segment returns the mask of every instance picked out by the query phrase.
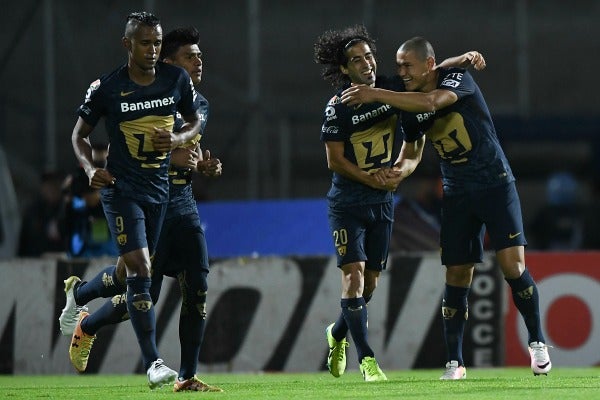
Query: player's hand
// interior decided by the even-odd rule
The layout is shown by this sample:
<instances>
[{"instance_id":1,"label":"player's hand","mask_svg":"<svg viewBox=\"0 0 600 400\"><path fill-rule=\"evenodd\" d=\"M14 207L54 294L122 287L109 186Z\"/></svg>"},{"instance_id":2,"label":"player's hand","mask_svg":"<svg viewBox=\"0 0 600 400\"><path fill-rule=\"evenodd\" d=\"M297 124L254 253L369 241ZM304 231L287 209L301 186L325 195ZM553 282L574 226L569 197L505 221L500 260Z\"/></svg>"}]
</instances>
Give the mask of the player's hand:
<instances>
[{"instance_id":1,"label":"player's hand","mask_svg":"<svg viewBox=\"0 0 600 400\"><path fill-rule=\"evenodd\" d=\"M476 51L470 51L464 54L466 62L473 66L475 70L482 70L486 67L486 63L484 58L482 54Z\"/></svg>"},{"instance_id":2,"label":"player's hand","mask_svg":"<svg viewBox=\"0 0 600 400\"><path fill-rule=\"evenodd\" d=\"M203 159L197 162L197 171L203 174L204 176L215 177L221 176L222 172L222 164L218 158L211 158L210 150L205 150L203 155Z\"/></svg>"},{"instance_id":3,"label":"player's hand","mask_svg":"<svg viewBox=\"0 0 600 400\"><path fill-rule=\"evenodd\" d=\"M153 146L156 151L165 153L170 151L174 145L175 141L175 135L171 132L163 128L154 127L155 134L152 136L152 140Z\"/></svg>"},{"instance_id":4,"label":"player's hand","mask_svg":"<svg viewBox=\"0 0 600 400\"><path fill-rule=\"evenodd\" d=\"M174 166L180 168L184 168L195 169L197 164L199 155L194 149L186 148L176 148L171 152L171 156L170 163Z\"/></svg>"},{"instance_id":5,"label":"player's hand","mask_svg":"<svg viewBox=\"0 0 600 400\"><path fill-rule=\"evenodd\" d=\"M88 172L89 184L92 189L99 189L103 187L113 185L116 180L108 170L100 168L96 168Z\"/></svg>"},{"instance_id":6,"label":"player's hand","mask_svg":"<svg viewBox=\"0 0 600 400\"><path fill-rule=\"evenodd\" d=\"M375 172L372 176L376 180L378 187L376 188L383 190L391 191L395 191L400 183L403 179L399 171L395 169L388 167L384 167Z\"/></svg>"},{"instance_id":7,"label":"player's hand","mask_svg":"<svg viewBox=\"0 0 600 400\"><path fill-rule=\"evenodd\" d=\"M360 104L374 102L375 89L370 86L362 84L357 85L353 84L351 86L342 92L341 101L345 104L349 106L354 106Z\"/></svg>"}]
</instances>

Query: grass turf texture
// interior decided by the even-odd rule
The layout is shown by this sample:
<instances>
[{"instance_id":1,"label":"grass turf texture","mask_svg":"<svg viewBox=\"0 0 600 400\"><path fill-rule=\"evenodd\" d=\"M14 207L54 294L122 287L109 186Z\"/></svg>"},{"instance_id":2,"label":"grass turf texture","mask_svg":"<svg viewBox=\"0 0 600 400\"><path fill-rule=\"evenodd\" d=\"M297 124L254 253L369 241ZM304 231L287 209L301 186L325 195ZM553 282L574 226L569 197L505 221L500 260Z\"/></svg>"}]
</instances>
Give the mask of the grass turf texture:
<instances>
[{"instance_id":1,"label":"grass turf texture","mask_svg":"<svg viewBox=\"0 0 600 400\"><path fill-rule=\"evenodd\" d=\"M140 400L198 396L222 399L290 399L446 399L450 398L487 400L510 399L543 400L561 399L600 399L600 368L557 368L552 370L549 376L533 376L529 368L468 369L466 381L438 381L443 369L434 370L385 371L389 381L374 383L364 383L358 371L349 370L339 380L326 373L297 374L283 373L245 374L207 374L200 377L208 383L224 388L225 393L173 393L171 386L150 392L145 375L33 375L24 376L0 375L0 399L66 399L89 400L130 399Z\"/></svg>"}]
</instances>

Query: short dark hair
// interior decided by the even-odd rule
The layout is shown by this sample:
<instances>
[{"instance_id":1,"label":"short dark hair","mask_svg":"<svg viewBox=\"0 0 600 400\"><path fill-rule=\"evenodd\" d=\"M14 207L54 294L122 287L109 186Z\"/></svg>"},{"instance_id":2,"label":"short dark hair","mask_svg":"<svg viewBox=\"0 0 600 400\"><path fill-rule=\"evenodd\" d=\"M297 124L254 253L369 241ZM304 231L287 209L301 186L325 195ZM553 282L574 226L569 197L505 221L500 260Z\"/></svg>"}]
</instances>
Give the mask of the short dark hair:
<instances>
[{"instance_id":1,"label":"short dark hair","mask_svg":"<svg viewBox=\"0 0 600 400\"><path fill-rule=\"evenodd\" d=\"M126 19L126 23L124 36L128 38L132 37L133 33L138 26L142 25L150 27L155 27L160 25L160 21L154 14L147 12L143 11L141 12L133 12L128 15Z\"/></svg>"},{"instance_id":2,"label":"short dark hair","mask_svg":"<svg viewBox=\"0 0 600 400\"><path fill-rule=\"evenodd\" d=\"M432 45L425 38L416 36L404 42L397 51L403 51L407 52L412 51L417 57L421 61L425 61L429 57L435 58L435 54Z\"/></svg>"},{"instance_id":3,"label":"short dark hair","mask_svg":"<svg viewBox=\"0 0 600 400\"><path fill-rule=\"evenodd\" d=\"M200 35L197 29L193 27L189 27L185 28L178 28L171 31L163 37L162 47L160 57L161 61L167 58L172 58L181 47L187 45L198 45L200 41Z\"/></svg>"},{"instance_id":4,"label":"short dark hair","mask_svg":"<svg viewBox=\"0 0 600 400\"><path fill-rule=\"evenodd\" d=\"M338 30L331 30L327 31L318 37L314 47L314 59L316 63L325 65L322 72L322 77L336 87L341 87L350 82L349 78L339 70L341 65L346 66L349 60L346 55L347 50L356 43L363 42L369 46L374 56L376 52L375 40L369 34L364 25L356 25Z\"/></svg>"}]
</instances>

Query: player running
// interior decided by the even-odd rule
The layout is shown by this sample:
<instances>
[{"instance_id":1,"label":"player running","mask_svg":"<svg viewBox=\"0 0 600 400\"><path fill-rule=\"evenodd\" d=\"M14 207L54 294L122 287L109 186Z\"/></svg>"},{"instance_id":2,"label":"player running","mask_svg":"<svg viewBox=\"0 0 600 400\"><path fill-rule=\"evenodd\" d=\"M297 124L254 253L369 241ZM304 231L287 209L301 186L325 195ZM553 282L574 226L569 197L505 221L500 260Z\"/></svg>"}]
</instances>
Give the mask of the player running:
<instances>
[{"instance_id":1,"label":"player running","mask_svg":"<svg viewBox=\"0 0 600 400\"><path fill-rule=\"evenodd\" d=\"M171 157L171 167L169 171L169 186L170 198L154 262L150 292L154 305L158 299L163 275L177 277L183 298L180 319L181 362L179 374L175 373L174 391L223 391L219 388L206 384L195 376L204 329L206 316L205 306L207 286L206 280L209 269L207 249L191 187L191 169L196 169L208 176L220 176L222 163L217 159L212 159L208 150L202 156L198 144L207 122L208 112L208 102L199 93L194 94L199 105L201 126L200 132L182 147L173 150ZM71 277L65 281L67 304L59 319L62 333L87 338L79 346L70 348L70 359L80 373L86 369L95 334L102 326L119 322L127 318L127 310L123 305L127 296L123 294L122 275L123 264L121 259L118 267L110 266L89 282L80 282L79 277ZM164 37L161 59L167 64L173 64L183 67L191 77L195 86L201 82L202 64L201 53L198 47L199 35L195 28L175 29ZM115 296L92 315L80 309L93 298ZM175 124L175 130L185 129L185 121L179 114ZM148 375L151 388L160 387Z\"/></svg>"}]
</instances>

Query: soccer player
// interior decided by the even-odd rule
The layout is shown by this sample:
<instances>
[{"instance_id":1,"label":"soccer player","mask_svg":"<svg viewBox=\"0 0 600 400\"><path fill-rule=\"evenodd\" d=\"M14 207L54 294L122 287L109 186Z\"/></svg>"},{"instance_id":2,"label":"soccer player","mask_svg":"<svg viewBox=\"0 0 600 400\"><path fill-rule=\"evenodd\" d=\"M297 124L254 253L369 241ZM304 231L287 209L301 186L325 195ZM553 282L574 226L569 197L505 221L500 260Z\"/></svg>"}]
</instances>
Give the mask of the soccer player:
<instances>
[{"instance_id":1,"label":"soccer player","mask_svg":"<svg viewBox=\"0 0 600 400\"><path fill-rule=\"evenodd\" d=\"M377 286L379 275L386 266L393 219L393 192L401 181L411 174L421 160L425 139L422 133L417 131L405 136L398 123L399 110L381 101L350 108L341 102L341 91L352 84L362 84L372 87L383 87L395 90L404 90L399 78L376 77L375 42L363 26L355 26L344 29L328 31L320 36L314 46L314 58L317 63L325 65L322 76L339 90L326 104L321 131L321 139L325 145L328 167L333 173L332 184L328 194L328 217L337 257L338 265L342 272L341 313L336 322L326 327L326 337L330 349L327 362L328 369L335 378L345 373L346 363L347 332L351 334L357 349L359 366L365 381L382 381L387 379L377 362L367 337L367 305ZM463 58L457 58L455 62L464 62Z\"/></svg>"},{"instance_id":2,"label":"soccer player","mask_svg":"<svg viewBox=\"0 0 600 400\"><path fill-rule=\"evenodd\" d=\"M151 262L165 214L169 195L168 166L171 149L192 139L198 135L201 123L199 115L200 100L195 91L189 75L181 68L158 62L162 41L162 29L159 19L146 11L128 14L122 42L128 53L127 63L92 83L87 92L84 104L79 107L78 118L72 134L72 142L75 154L90 180L90 187L102 189L102 202L112 235L118 247L121 261L126 265L126 308L140 346L144 368L147 372L150 388L159 387L174 382L178 374L166 366L159 356L155 337L156 323L153 303L149 291L151 284ZM106 168L99 168L93 165L89 136L101 117L104 117L109 137L110 147ZM86 363L95 335L93 328L83 323L73 333L69 356L81 366ZM172 133L177 113L185 120L178 134ZM87 312L80 312L79 321L84 322Z\"/></svg>"},{"instance_id":3,"label":"soccer player","mask_svg":"<svg viewBox=\"0 0 600 400\"><path fill-rule=\"evenodd\" d=\"M180 314L179 332L181 348L181 362L178 379L174 384L174 391L190 391L219 392L223 389L205 383L195 376L205 327L206 309L207 275L209 271L208 252L203 230L201 226L191 186L192 170L196 170L206 176L215 177L222 175L221 160L211 157L209 151L201 152L199 142L205 131L209 110L208 101L198 93L200 105L201 132L183 147L173 149L171 157L171 167L169 172L170 198L153 265L151 295L155 305L158 300L164 274L178 279L183 299ZM75 328L74 317L86 303L97 297L115 296L116 301L108 301L104 306L109 312L102 319L93 314L83 319L93 318L96 332L101 326L119 322L127 318L121 299L121 265L109 267L89 282L79 282L79 278L71 277L65 281L66 285L67 305L61 316L61 330L67 333ZM192 78L195 88L199 87L202 77L202 54L199 48L199 32L194 28L180 28L165 34L160 57L162 61L184 68ZM183 120L177 119L175 130Z\"/></svg>"},{"instance_id":4,"label":"soccer player","mask_svg":"<svg viewBox=\"0 0 600 400\"><path fill-rule=\"evenodd\" d=\"M462 379L467 376L462 356L463 331L468 315L467 299L474 271L474 264L482 261L484 230L484 224L496 253L496 258L511 290L514 303L524 319L529 335L528 340L532 371L536 375L548 373L552 367L540 322L538 289L525 264L524 248L527 244L523 227L520 203L513 174L499 142L489 110L480 89L467 70L456 68L435 68L435 55L432 45L423 38L415 37L403 43L396 53L398 72L410 94L377 89L364 85L349 88L342 96L342 101L351 106L366 105L372 102L383 102L410 112L404 115L402 124L408 136L423 131L435 147L440 158L444 192L442 205L441 242L441 261L446 267L446 283L442 309L447 358L446 370L441 379Z\"/></svg>"}]
</instances>

